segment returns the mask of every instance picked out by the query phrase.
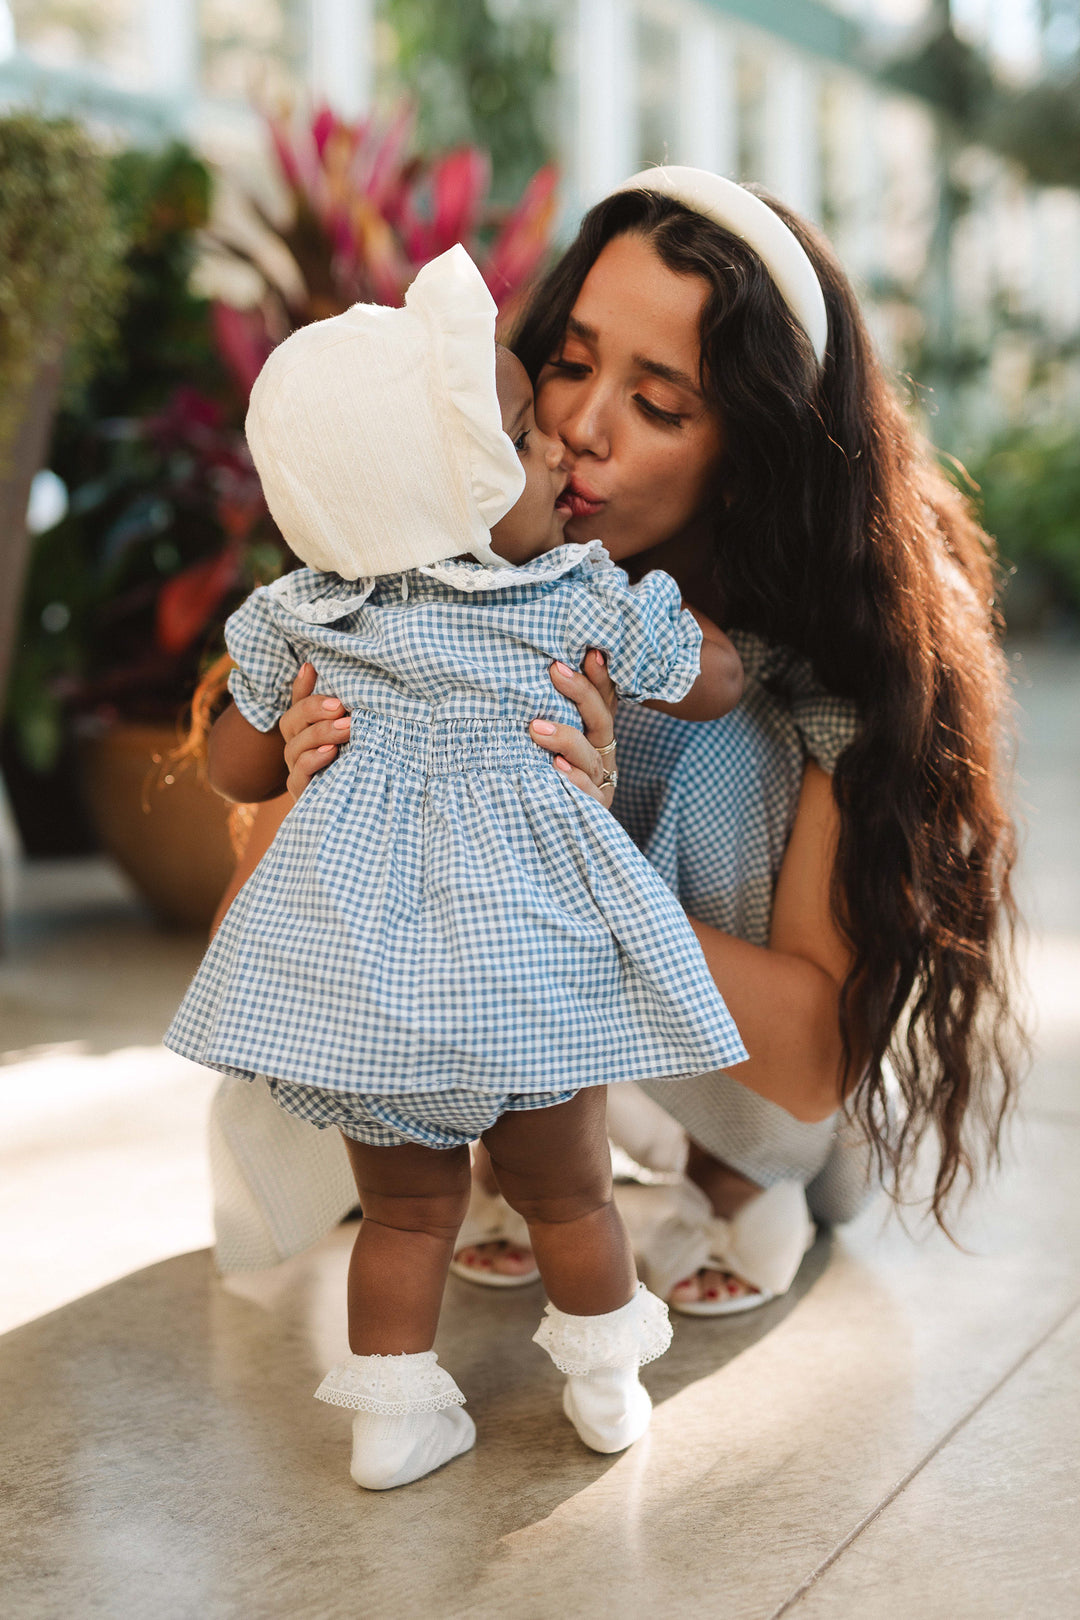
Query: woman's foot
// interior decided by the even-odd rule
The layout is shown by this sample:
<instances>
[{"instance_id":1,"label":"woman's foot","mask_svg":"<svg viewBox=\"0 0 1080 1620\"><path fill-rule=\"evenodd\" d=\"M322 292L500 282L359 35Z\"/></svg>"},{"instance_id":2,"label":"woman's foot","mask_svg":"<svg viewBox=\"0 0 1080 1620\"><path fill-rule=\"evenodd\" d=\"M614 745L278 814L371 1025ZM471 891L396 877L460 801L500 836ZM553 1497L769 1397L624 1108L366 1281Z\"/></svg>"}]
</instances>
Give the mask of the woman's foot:
<instances>
[{"instance_id":1,"label":"woman's foot","mask_svg":"<svg viewBox=\"0 0 1080 1620\"><path fill-rule=\"evenodd\" d=\"M668 1296L668 1303L676 1308L704 1302L732 1301L751 1298L760 1294L760 1290L732 1273L703 1267L691 1276L681 1280L673 1287Z\"/></svg>"},{"instance_id":2,"label":"woman's foot","mask_svg":"<svg viewBox=\"0 0 1080 1620\"><path fill-rule=\"evenodd\" d=\"M462 1270L474 1271L481 1277L502 1276L514 1279L534 1280L537 1269L532 1249L513 1243L505 1238L492 1241L467 1245L455 1252L454 1261L460 1276Z\"/></svg>"},{"instance_id":3,"label":"woman's foot","mask_svg":"<svg viewBox=\"0 0 1080 1620\"><path fill-rule=\"evenodd\" d=\"M718 1317L754 1309L787 1292L815 1235L802 1185L794 1180L763 1189L693 1145L686 1179L672 1191L670 1212L651 1230L643 1247L649 1285L676 1311L686 1315Z\"/></svg>"},{"instance_id":4,"label":"woman's foot","mask_svg":"<svg viewBox=\"0 0 1080 1620\"><path fill-rule=\"evenodd\" d=\"M686 1174L704 1192L717 1216L729 1220L763 1191L759 1186L691 1142L689 1148ZM679 1281L667 1296L669 1304L677 1307L708 1302L735 1301L759 1295L760 1290L731 1271L702 1267L695 1273Z\"/></svg>"},{"instance_id":5,"label":"woman's foot","mask_svg":"<svg viewBox=\"0 0 1080 1620\"><path fill-rule=\"evenodd\" d=\"M488 1153L481 1143L473 1147L472 1177L473 1181L469 1210L460 1231L450 1270L457 1276L488 1287L514 1288L531 1284L540 1278L533 1252L527 1240L527 1224L510 1209L500 1195Z\"/></svg>"}]
</instances>

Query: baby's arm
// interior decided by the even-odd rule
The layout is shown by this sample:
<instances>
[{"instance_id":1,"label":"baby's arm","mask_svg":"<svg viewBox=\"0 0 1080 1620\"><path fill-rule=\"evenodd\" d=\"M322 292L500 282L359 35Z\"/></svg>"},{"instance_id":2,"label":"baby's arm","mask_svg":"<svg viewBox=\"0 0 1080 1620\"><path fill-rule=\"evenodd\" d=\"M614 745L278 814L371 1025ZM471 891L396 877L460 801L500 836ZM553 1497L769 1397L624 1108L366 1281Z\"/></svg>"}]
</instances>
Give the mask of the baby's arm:
<instances>
[{"instance_id":1,"label":"baby's arm","mask_svg":"<svg viewBox=\"0 0 1080 1620\"><path fill-rule=\"evenodd\" d=\"M225 798L242 803L264 802L285 792L288 774L279 722L288 708L301 660L283 628L273 590L262 588L255 590L230 617L225 626L225 642L236 666L229 675L229 690L233 701L215 721L208 742L208 777L212 787Z\"/></svg>"},{"instance_id":2,"label":"baby's arm","mask_svg":"<svg viewBox=\"0 0 1080 1620\"><path fill-rule=\"evenodd\" d=\"M689 721L706 721L725 715L739 702L744 685L740 658L728 637L699 610L685 607L677 581L661 570L652 570L632 586L621 567L596 567L579 598L588 608L572 624L587 646L599 647L606 653L610 675L621 696Z\"/></svg>"},{"instance_id":3,"label":"baby's arm","mask_svg":"<svg viewBox=\"0 0 1080 1620\"><path fill-rule=\"evenodd\" d=\"M643 706L658 710L688 721L704 721L719 718L734 709L742 696L744 681L742 663L731 641L708 617L695 608L685 607L697 623L702 633L700 656L701 671L687 695L677 702L647 701Z\"/></svg>"},{"instance_id":4,"label":"baby's arm","mask_svg":"<svg viewBox=\"0 0 1080 1620\"><path fill-rule=\"evenodd\" d=\"M230 703L214 723L208 741L207 776L211 787L224 798L239 803L260 803L285 793L287 773L282 736L277 728L263 732L246 720L234 703Z\"/></svg>"}]
</instances>

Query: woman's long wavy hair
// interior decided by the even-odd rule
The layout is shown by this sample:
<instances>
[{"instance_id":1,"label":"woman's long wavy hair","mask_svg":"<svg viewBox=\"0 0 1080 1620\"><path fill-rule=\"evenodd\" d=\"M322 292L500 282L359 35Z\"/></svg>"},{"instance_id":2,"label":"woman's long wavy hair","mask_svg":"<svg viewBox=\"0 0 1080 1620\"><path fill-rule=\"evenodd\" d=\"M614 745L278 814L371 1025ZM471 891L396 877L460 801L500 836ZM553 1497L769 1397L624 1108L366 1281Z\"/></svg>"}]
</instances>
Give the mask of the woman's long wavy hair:
<instances>
[{"instance_id":1,"label":"woman's long wavy hair","mask_svg":"<svg viewBox=\"0 0 1080 1620\"><path fill-rule=\"evenodd\" d=\"M840 758L832 781L841 821L831 906L855 958L841 995L842 1034L852 1086L848 1108L863 1124L898 1198L920 1141L934 1135L939 1151L931 1208L943 1226L952 1191L996 1159L1027 1043L1015 1007L1012 949L1016 912L1010 884L1017 842L1001 786L1011 728L1011 703L995 608L996 566L992 543L910 423L880 368L848 281L824 239L774 199L758 192L800 239L816 268L829 312L829 346L822 369L758 256L740 239L668 198L626 192L603 201L586 215L576 240L535 292L514 346L534 379L559 349L582 282L604 246L622 233L641 235L672 272L699 277L710 289L701 322L702 387L724 428L724 452L711 519L715 587L725 626L752 630L805 656L828 691L855 700L861 719L859 733ZM900 1106L887 1106L887 1065L900 1085Z\"/></svg>"}]
</instances>

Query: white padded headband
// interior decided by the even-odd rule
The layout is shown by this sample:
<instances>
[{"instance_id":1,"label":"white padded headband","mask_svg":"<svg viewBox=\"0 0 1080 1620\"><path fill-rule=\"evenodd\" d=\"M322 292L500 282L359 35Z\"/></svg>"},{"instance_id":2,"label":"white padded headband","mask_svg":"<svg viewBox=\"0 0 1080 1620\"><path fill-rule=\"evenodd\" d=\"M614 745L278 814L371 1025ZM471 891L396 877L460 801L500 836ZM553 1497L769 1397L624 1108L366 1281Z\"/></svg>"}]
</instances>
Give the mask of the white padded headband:
<instances>
[{"instance_id":1,"label":"white padded headband","mask_svg":"<svg viewBox=\"0 0 1080 1620\"><path fill-rule=\"evenodd\" d=\"M679 165L654 167L640 172L615 188L611 196L626 191L645 191L667 196L720 225L752 247L767 268L790 311L808 335L819 364L824 363L828 334L827 312L821 286L810 259L793 233L767 204L740 185L703 169Z\"/></svg>"}]
</instances>

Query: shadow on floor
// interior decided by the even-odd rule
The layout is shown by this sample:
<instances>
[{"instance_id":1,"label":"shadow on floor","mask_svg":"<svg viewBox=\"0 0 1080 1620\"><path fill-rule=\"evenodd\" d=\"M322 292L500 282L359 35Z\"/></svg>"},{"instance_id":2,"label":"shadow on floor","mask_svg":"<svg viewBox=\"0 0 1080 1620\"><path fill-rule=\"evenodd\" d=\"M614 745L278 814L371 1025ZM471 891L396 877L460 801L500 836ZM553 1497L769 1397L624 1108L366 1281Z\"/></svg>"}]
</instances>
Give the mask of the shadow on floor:
<instances>
[{"instance_id":1,"label":"shadow on floor","mask_svg":"<svg viewBox=\"0 0 1080 1620\"><path fill-rule=\"evenodd\" d=\"M459 1589L492 1562L496 1543L547 1519L620 1462L584 1449L558 1407L562 1376L530 1341L543 1307L541 1287L499 1294L450 1279L439 1337L440 1355L468 1395L479 1433L478 1450L404 1492L361 1496L348 1479L348 1414L310 1399L326 1367L344 1352L344 1275L353 1229L345 1225L312 1252L257 1278L222 1280L207 1250L185 1254L136 1272L0 1339L0 1380L7 1394L5 1477L14 1482L8 1521L21 1571L8 1601L21 1597L28 1614L47 1590L49 1611L89 1613L79 1598L83 1575L93 1584L96 1563L105 1586L136 1608L153 1598L158 1613L198 1613L198 1594L227 1594L233 1559L247 1566L241 1589L255 1590L252 1561L268 1579L275 1546L289 1549L288 1587L294 1591L306 1557L321 1565L320 1588L326 1590L326 1563L356 1562L388 1608L400 1582L409 1613L439 1612L446 1584ZM673 1349L644 1375L658 1406L715 1371L779 1326L829 1263L829 1239L819 1239L788 1298L724 1323L679 1319ZM61 1502L65 1541L81 1550L61 1580L52 1551ZM423 1527L423 1575L416 1562L416 1534Z\"/></svg>"}]
</instances>

